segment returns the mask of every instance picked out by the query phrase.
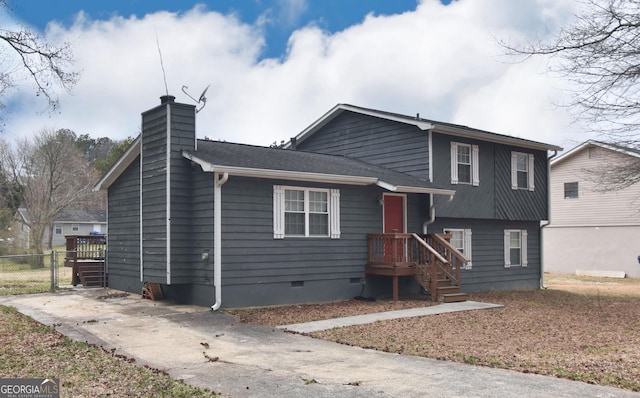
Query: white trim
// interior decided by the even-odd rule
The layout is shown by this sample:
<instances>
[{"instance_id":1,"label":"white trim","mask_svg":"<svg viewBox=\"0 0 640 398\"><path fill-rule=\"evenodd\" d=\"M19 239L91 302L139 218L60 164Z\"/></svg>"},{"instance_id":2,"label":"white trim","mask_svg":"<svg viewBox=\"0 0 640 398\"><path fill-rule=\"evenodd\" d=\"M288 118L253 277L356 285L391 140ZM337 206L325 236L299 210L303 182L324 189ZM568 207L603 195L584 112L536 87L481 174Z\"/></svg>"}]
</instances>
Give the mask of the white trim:
<instances>
[{"instance_id":1,"label":"white trim","mask_svg":"<svg viewBox=\"0 0 640 398\"><path fill-rule=\"evenodd\" d=\"M458 146L458 143L452 141L451 144L451 184L456 185L454 184L458 184L458 154L457 150Z\"/></svg>"},{"instance_id":2,"label":"white trim","mask_svg":"<svg viewBox=\"0 0 640 398\"><path fill-rule=\"evenodd\" d=\"M339 189L329 189L313 187L287 186L274 185L273 219L274 239L297 238L321 238L340 239L340 194ZM287 235L285 219L286 211L286 198L285 191L304 191L304 210L305 228L304 235ZM309 192L323 192L327 194L327 235L314 235L310 234L310 214L317 214L311 212L309 206L310 197Z\"/></svg>"},{"instance_id":3,"label":"white trim","mask_svg":"<svg viewBox=\"0 0 640 398\"><path fill-rule=\"evenodd\" d=\"M517 190L518 188L517 173L517 152L512 151L511 154L511 180L512 190Z\"/></svg>"},{"instance_id":4,"label":"white trim","mask_svg":"<svg viewBox=\"0 0 640 398\"><path fill-rule=\"evenodd\" d=\"M453 228L443 228L443 233L447 233L456 232L462 233L462 249L461 251L464 255L469 261L462 269L468 270L472 269L472 233L471 229ZM455 247L459 250L461 248Z\"/></svg>"},{"instance_id":5,"label":"white trim","mask_svg":"<svg viewBox=\"0 0 640 398\"><path fill-rule=\"evenodd\" d=\"M504 239L503 243L504 255L504 267L506 268L510 268L511 264L510 259L510 234L511 230L505 229L504 232Z\"/></svg>"},{"instance_id":6,"label":"white trim","mask_svg":"<svg viewBox=\"0 0 640 398\"><path fill-rule=\"evenodd\" d=\"M554 150L561 151L562 147L498 134L462 126L440 124L434 121L429 121L404 115L400 115L371 109L362 108L347 104L338 104L331 109L301 132L295 137L298 144L302 142L332 120L345 111L350 111L356 113L416 126L418 128L423 131L433 131L438 133L508 145L516 146L536 150ZM289 141L284 147L288 149L291 145Z\"/></svg>"},{"instance_id":7,"label":"white trim","mask_svg":"<svg viewBox=\"0 0 640 398\"><path fill-rule=\"evenodd\" d=\"M534 174L535 164L535 158L534 154L528 154L528 190L530 191L534 191L534 184L535 178Z\"/></svg>"},{"instance_id":8,"label":"white trim","mask_svg":"<svg viewBox=\"0 0 640 398\"><path fill-rule=\"evenodd\" d=\"M331 239L340 239L341 230L340 225L340 193L339 189L331 189L330 192L329 215L330 217L330 235Z\"/></svg>"},{"instance_id":9,"label":"white trim","mask_svg":"<svg viewBox=\"0 0 640 398\"><path fill-rule=\"evenodd\" d=\"M527 230L513 229L504 229L504 258L505 268L509 268L513 266L526 267L528 266L528 255L527 250L528 232ZM520 255L519 264L511 264L510 259L511 255L510 254L511 247L510 242L510 234L513 232L518 232L520 237Z\"/></svg>"},{"instance_id":10,"label":"white trim","mask_svg":"<svg viewBox=\"0 0 640 398\"><path fill-rule=\"evenodd\" d=\"M535 176L534 172L535 166L535 155L533 154L520 152L516 151L511 151L511 178L512 190L525 190L534 191L535 187L534 186ZM518 187L518 174L517 161L519 155L525 156L526 160L527 170L527 187Z\"/></svg>"},{"instance_id":11,"label":"white trim","mask_svg":"<svg viewBox=\"0 0 640 398\"><path fill-rule=\"evenodd\" d=\"M139 227L140 229L139 233L140 237L139 247L140 253L140 282L144 282L144 261L143 238L143 162L143 156L142 135L140 135L137 140L138 144L139 154L139 218ZM144 119L142 116L141 126L144 126ZM123 159L127 156L120 158Z\"/></svg>"},{"instance_id":12,"label":"white trim","mask_svg":"<svg viewBox=\"0 0 640 398\"><path fill-rule=\"evenodd\" d=\"M559 163L571 157L575 154L587 148L592 147L600 147L628 155L633 157L640 158L640 153L635 152L630 150L627 150L604 143L593 140L588 140L555 158L550 162L550 166L554 166Z\"/></svg>"},{"instance_id":13,"label":"white trim","mask_svg":"<svg viewBox=\"0 0 640 398\"><path fill-rule=\"evenodd\" d=\"M142 148L141 141L142 137L140 134L131 144L125 152L114 164L96 184L93 188L93 191L98 191L102 189L106 189L117 180L120 176L133 162L138 155L141 155Z\"/></svg>"},{"instance_id":14,"label":"white trim","mask_svg":"<svg viewBox=\"0 0 640 398\"><path fill-rule=\"evenodd\" d=\"M274 227L273 236L274 239L284 239L285 235L284 230L285 232L284 223L285 225L284 206L284 190L282 186L278 185L274 185L273 190L273 223Z\"/></svg>"},{"instance_id":15,"label":"white trim","mask_svg":"<svg viewBox=\"0 0 640 398\"><path fill-rule=\"evenodd\" d=\"M170 103L166 103L166 113L167 117L166 122L166 179L166 252L166 281L167 285L171 285L171 110Z\"/></svg>"},{"instance_id":16,"label":"white trim","mask_svg":"<svg viewBox=\"0 0 640 398\"><path fill-rule=\"evenodd\" d=\"M455 190L422 187L398 186L391 184L376 177L353 176L329 174L281 170L252 168L216 165L199 158L188 151L183 151L183 156L201 166L203 172L212 172L227 173L234 176L275 179L280 179L292 181L312 182L321 183L329 183L364 186L369 185L376 185L392 192L419 193L431 193L452 196L455 194Z\"/></svg>"},{"instance_id":17,"label":"white trim","mask_svg":"<svg viewBox=\"0 0 640 398\"><path fill-rule=\"evenodd\" d=\"M527 245L528 239L528 234L527 230L521 230L521 266L523 267L527 267L528 265Z\"/></svg>"},{"instance_id":18,"label":"white trim","mask_svg":"<svg viewBox=\"0 0 640 398\"><path fill-rule=\"evenodd\" d=\"M465 268L468 270L472 269L472 230L470 229L464 229L464 234L465 252L463 253L468 260L469 258L469 262L467 263Z\"/></svg>"},{"instance_id":19,"label":"white trim","mask_svg":"<svg viewBox=\"0 0 640 398\"><path fill-rule=\"evenodd\" d=\"M479 146L477 145L472 145L471 158L471 165L472 181L472 185L475 186L479 186Z\"/></svg>"},{"instance_id":20,"label":"white trim","mask_svg":"<svg viewBox=\"0 0 640 398\"><path fill-rule=\"evenodd\" d=\"M407 229L407 195L405 194L387 193L383 193L383 207L382 216L383 220L382 225L383 229L382 230L384 234L385 228L386 228L385 224L384 209L385 203L384 198L388 196L395 196L402 197L403 201L403 221L403 231L400 231L400 233L406 233Z\"/></svg>"}]
</instances>

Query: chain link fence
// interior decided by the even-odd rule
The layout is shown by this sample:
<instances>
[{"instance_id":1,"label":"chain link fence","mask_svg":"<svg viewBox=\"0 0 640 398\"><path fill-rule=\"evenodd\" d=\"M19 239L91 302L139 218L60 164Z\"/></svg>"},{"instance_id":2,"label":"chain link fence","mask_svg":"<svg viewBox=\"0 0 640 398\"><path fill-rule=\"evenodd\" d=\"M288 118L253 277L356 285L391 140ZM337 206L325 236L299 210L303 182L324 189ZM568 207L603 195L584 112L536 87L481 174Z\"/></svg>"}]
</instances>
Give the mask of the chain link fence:
<instances>
[{"instance_id":1,"label":"chain link fence","mask_svg":"<svg viewBox=\"0 0 640 398\"><path fill-rule=\"evenodd\" d=\"M60 281L65 285L71 284L72 276L72 269L69 267L65 267L65 251L52 251L47 254L22 254L6 255L0 256L0 295L6 295L36 293L54 292L60 288Z\"/></svg>"}]
</instances>

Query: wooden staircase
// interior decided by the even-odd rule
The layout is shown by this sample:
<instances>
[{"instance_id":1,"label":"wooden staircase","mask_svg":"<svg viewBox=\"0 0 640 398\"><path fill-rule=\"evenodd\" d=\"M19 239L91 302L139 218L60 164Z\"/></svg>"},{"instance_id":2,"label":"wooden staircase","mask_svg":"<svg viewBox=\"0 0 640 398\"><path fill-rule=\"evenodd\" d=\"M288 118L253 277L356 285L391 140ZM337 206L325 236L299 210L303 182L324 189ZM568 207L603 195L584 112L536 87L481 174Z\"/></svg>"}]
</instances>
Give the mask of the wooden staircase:
<instances>
[{"instance_id":1,"label":"wooden staircase","mask_svg":"<svg viewBox=\"0 0 640 398\"><path fill-rule=\"evenodd\" d=\"M84 261L78 261L74 264L73 269L72 285L80 284L85 287L106 287L107 283L105 269L105 260Z\"/></svg>"},{"instance_id":2,"label":"wooden staircase","mask_svg":"<svg viewBox=\"0 0 640 398\"><path fill-rule=\"evenodd\" d=\"M447 278L443 272L438 272L435 284L435 295L431 293L433 288L430 282L430 271L428 266L424 264L417 264L418 271L415 276L417 282L438 301L446 303L468 301L468 295L460 291L460 286L455 284L451 279Z\"/></svg>"},{"instance_id":3,"label":"wooden staircase","mask_svg":"<svg viewBox=\"0 0 640 398\"><path fill-rule=\"evenodd\" d=\"M461 281L461 270L470 260L454 247L450 243L446 235L433 234L422 237L416 234L393 233L391 234L368 234L369 250L366 274L389 276L393 278L393 294L394 300L398 300L398 278L402 276L414 276L418 283L430 294L432 301L447 302L467 301L468 296L460 291Z\"/></svg>"}]
</instances>

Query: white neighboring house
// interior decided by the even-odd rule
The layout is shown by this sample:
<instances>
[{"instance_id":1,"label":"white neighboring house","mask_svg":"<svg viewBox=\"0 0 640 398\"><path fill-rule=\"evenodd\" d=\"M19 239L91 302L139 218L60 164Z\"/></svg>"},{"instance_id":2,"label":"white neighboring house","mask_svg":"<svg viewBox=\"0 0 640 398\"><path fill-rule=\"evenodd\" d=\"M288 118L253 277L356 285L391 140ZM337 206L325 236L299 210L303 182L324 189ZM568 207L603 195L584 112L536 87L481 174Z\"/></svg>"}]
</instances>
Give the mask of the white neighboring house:
<instances>
[{"instance_id":1,"label":"white neighboring house","mask_svg":"<svg viewBox=\"0 0 640 398\"><path fill-rule=\"evenodd\" d=\"M624 165L640 161L640 151L615 145L589 140L551 161L550 166L550 224L543 228L544 272L574 274L580 271L613 271L624 272L626 277L640 278L640 182L617 191L601 191L602 184L598 182L598 174L614 165Z\"/></svg>"},{"instance_id":2,"label":"white neighboring house","mask_svg":"<svg viewBox=\"0 0 640 398\"><path fill-rule=\"evenodd\" d=\"M88 235L92 232L99 232L103 234L107 233L106 211L93 209L66 209L61 211L54 221L53 228L52 246L58 246L65 245L66 242L65 235ZM17 212L16 222L14 224L16 238L16 246L24 248L29 248L29 228L27 224L28 216L25 208L19 208ZM49 231L47 230L43 239L44 245L48 244L49 236Z\"/></svg>"}]
</instances>

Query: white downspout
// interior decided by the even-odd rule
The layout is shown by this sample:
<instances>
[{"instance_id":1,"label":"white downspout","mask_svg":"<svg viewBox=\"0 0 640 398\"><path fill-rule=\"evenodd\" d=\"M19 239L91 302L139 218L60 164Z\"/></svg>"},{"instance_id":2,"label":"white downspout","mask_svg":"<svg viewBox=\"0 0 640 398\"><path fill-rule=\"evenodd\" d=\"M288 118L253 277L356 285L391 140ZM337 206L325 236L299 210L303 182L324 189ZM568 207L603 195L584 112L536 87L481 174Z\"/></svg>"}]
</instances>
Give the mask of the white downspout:
<instances>
[{"instance_id":1,"label":"white downspout","mask_svg":"<svg viewBox=\"0 0 640 398\"><path fill-rule=\"evenodd\" d=\"M435 209L436 211L435 206L433 203L433 194L430 194L430 203L431 203L429 211L429 216L430 218L423 223L422 227L422 231L423 235L427 235L428 231L428 225L432 224L435 220L436 215ZM447 202L451 202L452 201L454 196L450 195L447 201Z\"/></svg>"},{"instance_id":2,"label":"white downspout","mask_svg":"<svg viewBox=\"0 0 640 398\"><path fill-rule=\"evenodd\" d=\"M214 278L215 298L215 302L211 307L212 311L216 311L220 308L222 303L221 290L221 207L221 199L222 185L227 182L229 176L227 172L224 172L220 178L220 173L214 173Z\"/></svg>"},{"instance_id":3,"label":"white downspout","mask_svg":"<svg viewBox=\"0 0 640 398\"><path fill-rule=\"evenodd\" d=\"M548 157L547 170L547 207L548 215L547 220L541 221L540 226L540 289L548 289L544 282L544 233L545 227L549 225L551 221L551 177L550 166L551 160L557 155L558 151L554 151L554 154Z\"/></svg>"}]
</instances>

